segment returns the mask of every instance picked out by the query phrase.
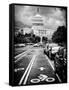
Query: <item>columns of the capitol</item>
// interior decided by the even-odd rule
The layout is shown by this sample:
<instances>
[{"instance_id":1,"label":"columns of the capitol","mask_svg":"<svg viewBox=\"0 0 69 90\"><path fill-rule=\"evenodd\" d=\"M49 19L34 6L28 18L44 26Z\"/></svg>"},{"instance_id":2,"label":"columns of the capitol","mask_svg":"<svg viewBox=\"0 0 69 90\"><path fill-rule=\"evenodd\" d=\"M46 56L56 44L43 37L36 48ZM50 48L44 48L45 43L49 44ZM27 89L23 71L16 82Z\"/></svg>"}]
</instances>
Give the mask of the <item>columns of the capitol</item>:
<instances>
[{"instance_id":1,"label":"columns of the capitol","mask_svg":"<svg viewBox=\"0 0 69 90\"><path fill-rule=\"evenodd\" d=\"M39 38L41 38L40 41L41 44L42 42L42 36Z\"/></svg>"}]
</instances>

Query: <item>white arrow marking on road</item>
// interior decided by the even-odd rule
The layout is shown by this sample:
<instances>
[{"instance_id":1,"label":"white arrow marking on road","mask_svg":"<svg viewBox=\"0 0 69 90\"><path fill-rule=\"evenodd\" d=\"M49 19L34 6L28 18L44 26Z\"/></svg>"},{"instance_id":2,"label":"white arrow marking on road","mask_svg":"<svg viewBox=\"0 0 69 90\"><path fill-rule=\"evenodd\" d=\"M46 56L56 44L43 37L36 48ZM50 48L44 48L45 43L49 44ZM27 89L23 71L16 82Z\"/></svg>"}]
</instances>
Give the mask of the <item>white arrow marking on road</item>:
<instances>
[{"instance_id":1,"label":"white arrow marking on road","mask_svg":"<svg viewBox=\"0 0 69 90\"><path fill-rule=\"evenodd\" d=\"M47 68L41 67L37 69L41 69L39 70L42 71Z\"/></svg>"}]
</instances>

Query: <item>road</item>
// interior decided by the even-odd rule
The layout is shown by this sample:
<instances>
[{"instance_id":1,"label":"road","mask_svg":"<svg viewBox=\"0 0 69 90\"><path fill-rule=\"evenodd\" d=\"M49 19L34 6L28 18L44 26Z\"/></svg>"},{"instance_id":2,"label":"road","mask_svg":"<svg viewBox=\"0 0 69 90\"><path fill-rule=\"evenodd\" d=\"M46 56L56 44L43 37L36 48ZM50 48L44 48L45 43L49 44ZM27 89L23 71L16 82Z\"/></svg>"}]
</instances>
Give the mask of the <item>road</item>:
<instances>
[{"instance_id":1,"label":"road","mask_svg":"<svg viewBox=\"0 0 69 90\"><path fill-rule=\"evenodd\" d=\"M22 53L22 50L24 50L24 47L23 49L18 49L17 52L19 53L15 56L14 67L14 81L15 85L30 85L45 84L50 84L57 83L61 83L61 80L59 76L57 75L55 75L54 70L54 63L49 59L47 55L45 55L43 50L45 50L41 47L32 47L32 46L28 48L24 51ZM21 52L20 54L20 50L21 50Z\"/></svg>"}]
</instances>

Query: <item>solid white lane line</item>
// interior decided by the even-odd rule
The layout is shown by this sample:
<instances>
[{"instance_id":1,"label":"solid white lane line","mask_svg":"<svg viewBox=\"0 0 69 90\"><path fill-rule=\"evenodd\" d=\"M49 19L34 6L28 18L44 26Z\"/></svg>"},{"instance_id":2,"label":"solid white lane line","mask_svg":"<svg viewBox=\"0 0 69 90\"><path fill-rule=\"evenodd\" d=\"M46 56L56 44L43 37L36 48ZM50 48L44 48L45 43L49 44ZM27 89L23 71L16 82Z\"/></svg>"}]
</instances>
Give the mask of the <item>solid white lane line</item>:
<instances>
[{"instance_id":1,"label":"solid white lane line","mask_svg":"<svg viewBox=\"0 0 69 90\"><path fill-rule=\"evenodd\" d=\"M19 85L21 85L21 84L27 72L28 72L28 70L29 69L33 59L32 58L21 79L21 80L20 80ZM32 57L33 58L33 57Z\"/></svg>"},{"instance_id":2,"label":"solid white lane line","mask_svg":"<svg viewBox=\"0 0 69 90\"><path fill-rule=\"evenodd\" d=\"M23 84L25 85L27 81L29 75L32 67L35 59L36 57L36 55L34 55L32 59L32 61L29 69L25 79Z\"/></svg>"},{"instance_id":3,"label":"solid white lane line","mask_svg":"<svg viewBox=\"0 0 69 90\"><path fill-rule=\"evenodd\" d=\"M24 51L26 52L23 52L19 54L14 57L16 59L28 51Z\"/></svg>"},{"instance_id":4,"label":"solid white lane line","mask_svg":"<svg viewBox=\"0 0 69 90\"><path fill-rule=\"evenodd\" d=\"M57 79L58 77L59 82L62 82L60 78L56 72Z\"/></svg>"},{"instance_id":5,"label":"solid white lane line","mask_svg":"<svg viewBox=\"0 0 69 90\"><path fill-rule=\"evenodd\" d=\"M53 70L55 70L54 67L51 62L47 56L46 54L45 57L48 61Z\"/></svg>"},{"instance_id":6,"label":"solid white lane line","mask_svg":"<svg viewBox=\"0 0 69 90\"><path fill-rule=\"evenodd\" d=\"M22 55L29 51L29 48L30 50L33 46L32 46L27 49L28 50L19 54L14 57L16 59L20 57Z\"/></svg>"},{"instance_id":7,"label":"solid white lane line","mask_svg":"<svg viewBox=\"0 0 69 90\"><path fill-rule=\"evenodd\" d=\"M51 66L53 70L55 70L54 67L51 62L47 56L45 56ZM59 76L58 75L57 73L56 75L58 79L60 83L61 82L62 82Z\"/></svg>"},{"instance_id":8,"label":"solid white lane line","mask_svg":"<svg viewBox=\"0 0 69 90\"><path fill-rule=\"evenodd\" d=\"M21 53L21 54L18 55L14 57L16 59L23 55L27 53L30 49L26 51Z\"/></svg>"},{"instance_id":9,"label":"solid white lane line","mask_svg":"<svg viewBox=\"0 0 69 90\"><path fill-rule=\"evenodd\" d=\"M24 53L23 52L21 56L20 54L20 57L16 60L14 61L15 63L19 61L22 57L27 56L25 55L31 51L31 49L30 49Z\"/></svg>"}]
</instances>

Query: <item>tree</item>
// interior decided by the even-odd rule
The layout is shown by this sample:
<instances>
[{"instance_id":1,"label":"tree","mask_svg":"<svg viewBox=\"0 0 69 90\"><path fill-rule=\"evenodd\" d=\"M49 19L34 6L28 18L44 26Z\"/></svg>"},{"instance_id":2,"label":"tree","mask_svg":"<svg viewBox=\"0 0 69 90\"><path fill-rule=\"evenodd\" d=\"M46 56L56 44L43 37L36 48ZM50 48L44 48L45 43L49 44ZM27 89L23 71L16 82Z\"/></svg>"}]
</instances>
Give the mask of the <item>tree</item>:
<instances>
[{"instance_id":1,"label":"tree","mask_svg":"<svg viewBox=\"0 0 69 90\"><path fill-rule=\"evenodd\" d=\"M62 42L67 43L67 30L65 26L59 26L57 29L57 31L55 31L52 37L52 41L56 43L64 43Z\"/></svg>"},{"instance_id":2,"label":"tree","mask_svg":"<svg viewBox=\"0 0 69 90\"><path fill-rule=\"evenodd\" d=\"M36 35L35 40L36 43L40 42L40 38L41 37L37 36Z\"/></svg>"},{"instance_id":3,"label":"tree","mask_svg":"<svg viewBox=\"0 0 69 90\"><path fill-rule=\"evenodd\" d=\"M45 44L46 43L48 39L47 37L43 37L42 40Z\"/></svg>"}]
</instances>

